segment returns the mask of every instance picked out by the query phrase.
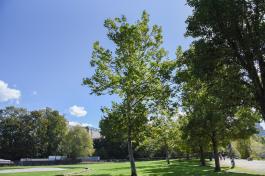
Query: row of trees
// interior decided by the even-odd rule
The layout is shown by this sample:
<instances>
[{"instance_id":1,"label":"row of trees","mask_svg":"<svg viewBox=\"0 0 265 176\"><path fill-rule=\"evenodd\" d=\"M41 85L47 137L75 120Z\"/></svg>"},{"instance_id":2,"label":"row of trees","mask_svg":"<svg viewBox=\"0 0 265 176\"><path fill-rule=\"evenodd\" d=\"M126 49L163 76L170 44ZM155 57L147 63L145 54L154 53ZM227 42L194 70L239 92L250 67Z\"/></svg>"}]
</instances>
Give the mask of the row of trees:
<instances>
[{"instance_id":1,"label":"row of trees","mask_svg":"<svg viewBox=\"0 0 265 176\"><path fill-rule=\"evenodd\" d=\"M206 149L210 143L212 146L216 165L215 170L220 171L218 148L222 146L224 147L230 143L233 140L243 138L241 139L247 138L256 132L255 123L257 123L261 117L259 113L253 109L249 104L250 99L247 88L239 83L238 75L234 67L220 66L215 71L214 75L212 74L206 75L207 73L203 74L208 78L201 78L196 72L196 63L199 56L202 52L192 48L185 53L178 56L178 67L177 76L179 83L179 88L181 89L182 107L186 113L186 121L183 127L185 134L185 138L190 140L195 145L199 145L201 151L203 152L205 147ZM212 57L212 53L207 52L202 55L206 56L207 53ZM205 161L201 164L204 165Z\"/></svg>"},{"instance_id":2,"label":"row of trees","mask_svg":"<svg viewBox=\"0 0 265 176\"><path fill-rule=\"evenodd\" d=\"M103 108L103 118L100 124L103 135L110 138L119 138L127 141L132 176L137 176L133 153L133 143L137 146L144 143L153 148L160 146L165 148L168 157L172 149L185 150L187 154L197 151L201 153L201 164L205 165L204 152L209 151L214 154L215 164L215 171L221 171L218 154L220 147L230 146L231 141L238 139L245 139L256 132L255 123L265 119L265 56L264 44L265 40L264 29L265 25L264 20L265 7L263 1L245 0L206 0L202 1L194 0L188 0L187 4L193 8L193 13L187 20L187 35L196 38L190 47L185 52L178 48L176 54L178 59L171 59L167 57L167 53L162 46L163 40L161 26L149 26L149 15L144 11L141 19L133 24L128 23L125 17L106 20L104 24L108 31L107 36L115 45L115 50L104 49L99 43L95 41L91 62L91 66L95 68L95 74L89 78L83 79L83 84L88 86L93 94L99 95L107 94L120 96L120 102L114 102L111 108ZM176 115L179 108L185 115Z\"/></svg>"},{"instance_id":3,"label":"row of trees","mask_svg":"<svg viewBox=\"0 0 265 176\"><path fill-rule=\"evenodd\" d=\"M0 110L0 158L3 158L13 160L18 160L21 158L45 158L51 155L66 155L73 158L80 156L85 156L93 154L93 143L91 137L86 129L77 126L75 127L69 127L65 118L56 111L49 108L35 111L27 111L26 109L13 107L8 107Z\"/></svg>"},{"instance_id":4,"label":"row of trees","mask_svg":"<svg viewBox=\"0 0 265 176\"><path fill-rule=\"evenodd\" d=\"M264 18L265 9L264 2L252 0L248 1L244 0L228 1L230 0L208 0L204 1L188 0L187 4L193 8L193 14L186 21L188 25L186 35L196 38L191 47L183 55L179 55L177 60L178 64L177 74L177 78L180 79L182 96L182 104L188 117L188 125L197 121L199 131L202 132L203 139L209 138L211 142L215 158L215 171L221 171L218 156L218 147L227 145L234 139L243 138L247 138L255 132L254 124L261 119L265 120L265 73L264 40L265 42L264 29L265 25ZM208 134L202 130L208 129ZM189 130L191 135L196 133Z\"/></svg>"}]
</instances>

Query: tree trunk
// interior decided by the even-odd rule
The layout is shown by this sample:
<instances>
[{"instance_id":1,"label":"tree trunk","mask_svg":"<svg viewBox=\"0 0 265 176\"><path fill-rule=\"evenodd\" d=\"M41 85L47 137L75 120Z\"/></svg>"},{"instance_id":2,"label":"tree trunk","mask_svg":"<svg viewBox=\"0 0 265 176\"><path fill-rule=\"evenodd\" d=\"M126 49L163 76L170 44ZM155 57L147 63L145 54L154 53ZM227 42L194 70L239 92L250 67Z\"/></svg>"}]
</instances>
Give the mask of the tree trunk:
<instances>
[{"instance_id":1,"label":"tree trunk","mask_svg":"<svg viewBox=\"0 0 265 176\"><path fill-rule=\"evenodd\" d=\"M190 156L189 153L186 153L186 160L190 160Z\"/></svg>"},{"instance_id":2,"label":"tree trunk","mask_svg":"<svg viewBox=\"0 0 265 176\"><path fill-rule=\"evenodd\" d=\"M214 155L215 165L215 172L220 172L221 170L219 158L218 153L218 145L215 132L213 132L212 135L211 139L212 141L212 146Z\"/></svg>"},{"instance_id":3,"label":"tree trunk","mask_svg":"<svg viewBox=\"0 0 265 176\"><path fill-rule=\"evenodd\" d=\"M204 152L203 147L204 146L200 145L200 160L201 166L206 166Z\"/></svg>"},{"instance_id":4,"label":"tree trunk","mask_svg":"<svg viewBox=\"0 0 265 176\"><path fill-rule=\"evenodd\" d=\"M168 144L166 139L164 139L164 146L165 144L164 148L165 146L166 159L168 166L170 163L170 156Z\"/></svg>"},{"instance_id":5,"label":"tree trunk","mask_svg":"<svg viewBox=\"0 0 265 176\"><path fill-rule=\"evenodd\" d=\"M129 134L128 139L128 151L130 163L131 169L131 176L137 176L136 168L135 163L133 152L131 137Z\"/></svg>"},{"instance_id":6,"label":"tree trunk","mask_svg":"<svg viewBox=\"0 0 265 176\"><path fill-rule=\"evenodd\" d=\"M212 161L212 155L213 157L212 151L209 155L209 160Z\"/></svg>"},{"instance_id":7,"label":"tree trunk","mask_svg":"<svg viewBox=\"0 0 265 176\"><path fill-rule=\"evenodd\" d=\"M264 121L265 121L265 76L265 63L263 62L264 63L260 63L261 75L261 79L259 78L259 74L253 65L252 64L254 63L247 63L249 64L245 67L248 71L250 79L253 81L253 84L255 88L254 93L255 93L255 97L256 101L259 106L260 112Z\"/></svg>"},{"instance_id":8,"label":"tree trunk","mask_svg":"<svg viewBox=\"0 0 265 176\"><path fill-rule=\"evenodd\" d=\"M170 162L170 155L168 149L166 149L166 157L167 163L169 166Z\"/></svg>"},{"instance_id":9,"label":"tree trunk","mask_svg":"<svg viewBox=\"0 0 265 176\"><path fill-rule=\"evenodd\" d=\"M262 116L262 117L265 122L265 95L264 98L263 97L261 104L260 102L261 106L261 111L260 109Z\"/></svg>"},{"instance_id":10,"label":"tree trunk","mask_svg":"<svg viewBox=\"0 0 265 176\"><path fill-rule=\"evenodd\" d=\"M127 130L128 134L128 153L130 162L131 172L131 176L137 176L136 166L135 163L133 151L132 140L131 136L132 134L132 129L131 124L132 126L131 117L131 100L129 95L127 98L127 114L126 114L128 122L128 132Z\"/></svg>"}]
</instances>

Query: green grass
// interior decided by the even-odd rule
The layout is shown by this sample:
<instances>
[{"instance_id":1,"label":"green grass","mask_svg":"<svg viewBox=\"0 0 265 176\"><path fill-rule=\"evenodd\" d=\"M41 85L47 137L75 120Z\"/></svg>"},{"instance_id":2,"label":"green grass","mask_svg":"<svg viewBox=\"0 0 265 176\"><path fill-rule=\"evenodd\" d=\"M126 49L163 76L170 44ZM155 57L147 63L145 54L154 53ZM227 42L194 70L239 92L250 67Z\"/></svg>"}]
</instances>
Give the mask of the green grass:
<instances>
[{"instance_id":1,"label":"green grass","mask_svg":"<svg viewBox=\"0 0 265 176\"><path fill-rule=\"evenodd\" d=\"M158 175L165 176L221 176L225 175L230 176L256 176L258 175L247 173L235 173L229 172L229 168L223 168L223 172L217 173L213 172L213 168L209 166L210 167L200 167L197 161L180 161L174 160L172 164L168 166L165 161L153 161L137 162L137 170L139 176L154 176ZM9 174L0 174L0 176L4 175L7 176L53 176L61 174L66 173L78 172L84 170L84 168L89 168L90 172L82 175L91 176L130 176L130 170L129 165L128 161L123 163L108 163L86 164L69 165L51 166L41 166L44 167L55 167L68 169L64 171L48 172L21 173ZM0 167L0 170L6 169L29 168L33 167L25 167ZM237 168L238 171L242 171L241 170Z\"/></svg>"}]
</instances>

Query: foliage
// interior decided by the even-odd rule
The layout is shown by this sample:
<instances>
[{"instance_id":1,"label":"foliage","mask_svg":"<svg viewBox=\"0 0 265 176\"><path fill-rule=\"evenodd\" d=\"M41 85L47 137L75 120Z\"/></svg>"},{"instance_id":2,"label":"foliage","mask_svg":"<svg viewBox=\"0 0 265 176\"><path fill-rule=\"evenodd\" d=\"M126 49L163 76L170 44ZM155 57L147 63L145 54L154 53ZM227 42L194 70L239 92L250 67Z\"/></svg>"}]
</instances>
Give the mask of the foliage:
<instances>
[{"instance_id":1,"label":"foliage","mask_svg":"<svg viewBox=\"0 0 265 176\"><path fill-rule=\"evenodd\" d=\"M264 137L260 137L256 135L255 135L250 138L250 146L251 154L250 156L255 159L264 159L265 157L265 148Z\"/></svg>"},{"instance_id":2,"label":"foliage","mask_svg":"<svg viewBox=\"0 0 265 176\"><path fill-rule=\"evenodd\" d=\"M136 142L140 141L141 139L142 133L140 132L143 132L148 121L147 117L148 113L147 108L141 103L136 104L134 108L134 111L130 113L130 118L128 118L124 117L125 113L125 108L126 108L124 104L121 104L113 103L111 109L107 108L106 107L102 109L103 114L103 118L101 119L100 124L101 134L105 137L109 139L121 141L128 139L128 130L131 130L131 139ZM129 124L132 123L130 128L127 124Z\"/></svg>"},{"instance_id":3,"label":"foliage","mask_svg":"<svg viewBox=\"0 0 265 176\"><path fill-rule=\"evenodd\" d=\"M79 126L72 126L74 127L70 127L65 139L65 144L64 144L66 152L67 155L71 158L83 157L87 156L91 156L94 152L93 146L93 142L91 137L87 130L83 127Z\"/></svg>"},{"instance_id":4,"label":"foliage","mask_svg":"<svg viewBox=\"0 0 265 176\"><path fill-rule=\"evenodd\" d=\"M177 119L176 114L173 114L176 116L168 115L170 114L166 111L165 110L163 114L161 110L158 116L152 118L152 119L149 123L146 128L145 136L141 143L141 147L145 148L149 153L150 156L154 155L159 151L163 150L165 154L165 158L167 159L168 164L170 164L170 157L173 152L179 150L180 136L180 132L179 125Z\"/></svg>"},{"instance_id":5,"label":"foliage","mask_svg":"<svg viewBox=\"0 0 265 176\"><path fill-rule=\"evenodd\" d=\"M240 156L240 158L245 159L249 158L251 154L251 149L250 145L251 143L250 139L240 139L235 142L235 146L234 148L239 152Z\"/></svg>"},{"instance_id":6,"label":"foliage","mask_svg":"<svg viewBox=\"0 0 265 176\"><path fill-rule=\"evenodd\" d=\"M100 156L101 159L106 160L114 160L116 159L127 160L128 158L127 142L126 142L123 140L120 141L116 139L115 140L104 137L105 138L95 139L93 140L95 152L94 156ZM148 158L157 157L163 157L165 156L164 151L157 151L153 153L152 153L144 147L138 144L134 145L134 155L136 159Z\"/></svg>"},{"instance_id":7,"label":"foliage","mask_svg":"<svg viewBox=\"0 0 265 176\"><path fill-rule=\"evenodd\" d=\"M42 110L34 111L27 111L26 109L13 107L8 107L0 110L0 158L15 160L19 160L20 158L47 157L50 155L63 155L63 143L67 130L67 124L65 118L57 111L47 108Z\"/></svg>"},{"instance_id":8,"label":"foliage","mask_svg":"<svg viewBox=\"0 0 265 176\"><path fill-rule=\"evenodd\" d=\"M197 43L197 44L184 53L178 51L177 68L177 77L176 79L180 86L182 102L182 107L186 114L187 122L183 129L186 139L194 142L200 145L205 144L207 145L211 142L215 156L216 170L220 170L218 154L218 147L227 145L230 140L237 138L245 138L256 132L255 124L260 117L258 113L252 110L248 103L249 98L246 94L248 89L244 86L239 81L235 80L238 76L236 67L232 66L220 65L211 73L206 72L210 69L205 68L204 75L200 74L201 58L213 58L217 55L214 55L210 52L206 52L207 48L203 47L205 45ZM222 57L221 50L216 50L218 52L218 57ZM196 126L196 128L191 128L192 126Z\"/></svg>"},{"instance_id":9,"label":"foliage","mask_svg":"<svg viewBox=\"0 0 265 176\"><path fill-rule=\"evenodd\" d=\"M33 137L30 133L34 130L33 125L33 121L30 117L30 115L26 109L12 107L8 107L5 109L0 110L0 157L3 158L15 160L21 159L19 158L23 157L27 157L32 155L34 150L33 148L34 144L32 139Z\"/></svg>"},{"instance_id":10,"label":"foliage","mask_svg":"<svg viewBox=\"0 0 265 176\"><path fill-rule=\"evenodd\" d=\"M250 137L251 138L235 140L233 143L234 148L238 151L240 155L238 156L244 159L250 158L255 159L261 159L265 157L265 145L263 142L264 138L257 135L254 135Z\"/></svg>"},{"instance_id":11,"label":"foliage","mask_svg":"<svg viewBox=\"0 0 265 176\"><path fill-rule=\"evenodd\" d=\"M98 139L94 139L94 144L95 154L96 156L100 156L100 158L104 160L109 159L126 159L128 158L127 143L122 140L120 141L116 139L117 140L110 139L106 137Z\"/></svg>"},{"instance_id":12,"label":"foliage","mask_svg":"<svg viewBox=\"0 0 265 176\"><path fill-rule=\"evenodd\" d=\"M65 119L64 116L60 115L58 111L54 111L51 109L47 108L43 111L42 112L44 117L42 117L47 119L47 123L46 135L48 145L47 146L47 154L52 155L58 155L63 154L63 141L66 135L67 129L67 124Z\"/></svg>"},{"instance_id":13,"label":"foliage","mask_svg":"<svg viewBox=\"0 0 265 176\"><path fill-rule=\"evenodd\" d=\"M139 132L138 129L142 129L145 124L147 118L145 114L148 105L159 98L163 99L164 93L170 93L162 90L169 89L167 84L160 80L170 74L170 70L164 68L172 68L167 65L166 51L161 47L163 40L160 26L155 25L151 27L149 25L149 15L144 11L140 20L133 24L128 23L125 16L118 18L105 20L104 26L106 27L108 32L107 35L110 40L114 42L115 46L115 51L113 52L100 46L99 42L95 42L93 48L92 58L90 62L91 66L95 68L95 73L89 78L85 78L82 83L90 88L91 92L97 95L108 94L115 94L119 96L122 102L119 105L114 103L111 110L105 110L105 113L109 116L113 116L117 122L112 125L118 125L117 129L113 128L113 130L122 130L121 134L127 136L129 157L131 162L131 171L133 176L137 175L134 160L132 146L132 140L137 139L136 136Z\"/></svg>"},{"instance_id":14,"label":"foliage","mask_svg":"<svg viewBox=\"0 0 265 176\"><path fill-rule=\"evenodd\" d=\"M264 31L265 27L264 15L265 11L264 1L248 0L237 0L233 1L229 0L206 0L202 1L194 0L187 0L188 4L193 8L193 13L187 20L188 27L186 35L196 38L193 46L201 48L205 51L201 54L202 56L198 62L200 66L200 71L203 75L207 73L215 75L214 73L220 66L224 66L228 68L237 68L232 71L238 75L238 79L233 79L234 82L238 80L247 88L247 93L252 100L246 103L250 103L260 112L265 120L265 57L264 43L265 39ZM226 90L229 95L233 94L233 90ZM229 75L229 71L225 70L224 71Z\"/></svg>"}]
</instances>

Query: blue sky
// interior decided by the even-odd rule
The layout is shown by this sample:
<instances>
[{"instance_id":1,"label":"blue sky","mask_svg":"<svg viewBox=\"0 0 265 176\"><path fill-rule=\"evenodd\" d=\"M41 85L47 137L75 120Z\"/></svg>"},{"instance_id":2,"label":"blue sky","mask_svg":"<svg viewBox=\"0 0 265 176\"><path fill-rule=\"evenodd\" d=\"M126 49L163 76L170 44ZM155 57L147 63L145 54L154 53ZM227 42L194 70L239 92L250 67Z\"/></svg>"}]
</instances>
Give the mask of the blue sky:
<instances>
[{"instance_id":1,"label":"blue sky","mask_svg":"<svg viewBox=\"0 0 265 176\"><path fill-rule=\"evenodd\" d=\"M104 19L118 17L125 14L130 22L135 22L140 16L143 10L147 10L150 15L152 24L162 25L164 37L164 47L169 51L169 55L175 58L174 54L178 44L185 48L190 44L191 40L183 36L185 32L185 20L190 13L191 15L191 9L185 5L185 0L166 0L162 1L154 0L56 0L0 0L0 61L1 65L0 72L0 90L4 91L0 97L0 108L12 105L28 108L29 110L50 107L60 111L69 121L92 124L96 128L101 117L100 107L105 106L109 106L112 101L117 99L115 97L105 96L98 97L89 95L89 89L81 85L83 77L88 77L93 74L93 70L89 66L89 62L91 55L93 42L98 40L104 47L109 48L113 47L112 43L106 39L106 31L103 25Z\"/></svg>"}]
</instances>

